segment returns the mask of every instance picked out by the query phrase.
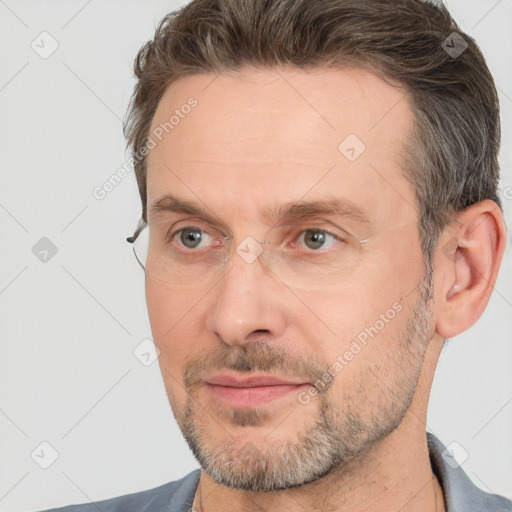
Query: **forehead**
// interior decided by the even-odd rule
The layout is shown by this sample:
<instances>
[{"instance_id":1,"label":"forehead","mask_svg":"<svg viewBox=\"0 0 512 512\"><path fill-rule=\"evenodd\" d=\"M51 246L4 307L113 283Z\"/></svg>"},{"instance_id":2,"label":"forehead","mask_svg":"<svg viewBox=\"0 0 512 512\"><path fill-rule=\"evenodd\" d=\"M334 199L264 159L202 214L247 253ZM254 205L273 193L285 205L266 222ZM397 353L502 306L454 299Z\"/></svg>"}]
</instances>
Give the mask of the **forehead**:
<instances>
[{"instance_id":1,"label":"forehead","mask_svg":"<svg viewBox=\"0 0 512 512\"><path fill-rule=\"evenodd\" d=\"M415 195L401 168L401 150L413 123L407 92L362 69L327 69L307 71L283 67L265 70L246 69L236 73L202 74L180 78L168 88L159 104L149 133L156 144L148 156L148 205L166 193L207 204L222 213L253 217L263 208L274 208L282 202L292 202L307 197L314 200L335 196L355 202L367 209L370 217L391 222L414 215Z\"/></svg>"}]
</instances>

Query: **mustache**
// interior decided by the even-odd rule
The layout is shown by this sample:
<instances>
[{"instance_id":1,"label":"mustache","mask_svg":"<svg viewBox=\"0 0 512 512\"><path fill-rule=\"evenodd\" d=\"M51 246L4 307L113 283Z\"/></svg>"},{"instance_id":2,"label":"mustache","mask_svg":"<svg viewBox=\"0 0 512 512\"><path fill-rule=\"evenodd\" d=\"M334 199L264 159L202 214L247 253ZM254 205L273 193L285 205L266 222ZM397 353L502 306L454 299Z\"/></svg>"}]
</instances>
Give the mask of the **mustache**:
<instances>
[{"instance_id":1,"label":"mustache","mask_svg":"<svg viewBox=\"0 0 512 512\"><path fill-rule=\"evenodd\" d=\"M265 342L252 342L242 346L231 346L223 342L220 346L193 359L187 364L183 379L185 389L192 392L198 387L203 377L214 372L225 370L230 370L242 373L260 372L287 377L301 377L307 382L314 382L322 378L323 374L327 372L329 366L321 362L315 354L294 354L282 346L269 344Z\"/></svg>"}]
</instances>

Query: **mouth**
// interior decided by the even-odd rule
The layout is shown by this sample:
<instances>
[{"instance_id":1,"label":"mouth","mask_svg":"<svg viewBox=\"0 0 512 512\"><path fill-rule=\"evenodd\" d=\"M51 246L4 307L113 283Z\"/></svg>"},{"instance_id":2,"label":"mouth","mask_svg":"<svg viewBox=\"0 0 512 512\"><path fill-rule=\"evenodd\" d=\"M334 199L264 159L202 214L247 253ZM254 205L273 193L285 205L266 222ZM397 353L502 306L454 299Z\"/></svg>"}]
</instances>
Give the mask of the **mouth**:
<instances>
[{"instance_id":1,"label":"mouth","mask_svg":"<svg viewBox=\"0 0 512 512\"><path fill-rule=\"evenodd\" d=\"M296 380L267 375L253 376L241 378L231 374L217 374L204 379L208 392L216 399L228 406L245 408L250 407L255 407L267 404L295 392L299 392L303 387L310 386L310 383L306 382L302 379Z\"/></svg>"}]
</instances>

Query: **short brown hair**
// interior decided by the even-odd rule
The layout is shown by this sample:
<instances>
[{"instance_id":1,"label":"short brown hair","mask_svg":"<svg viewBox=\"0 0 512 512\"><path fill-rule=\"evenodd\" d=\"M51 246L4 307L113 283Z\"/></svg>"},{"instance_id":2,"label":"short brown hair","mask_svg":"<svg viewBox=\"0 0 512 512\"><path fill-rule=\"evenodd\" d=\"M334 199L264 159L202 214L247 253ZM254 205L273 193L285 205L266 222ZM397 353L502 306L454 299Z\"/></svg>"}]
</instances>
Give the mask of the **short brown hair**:
<instances>
[{"instance_id":1,"label":"short brown hair","mask_svg":"<svg viewBox=\"0 0 512 512\"><path fill-rule=\"evenodd\" d=\"M499 167L497 158L500 142L499 102L494 82L475 40L461 32L445 7L440 3L422 0L194 0L187 5L163 18L156 30L154 38L139 49L134 66L137 81L123 129L132 153L145 220L146 216L146 158L141 150L146 145L152 120L158 104L168 86L182 76L208 72L236 71L248 66L264 68L286 65L301 69L350 66L364 68L405 87L414 112L414 129L403 150L405 174L415 188L419 213L419 233L423 253L430 261L440 233L458 212L481 200L490 199L501 205L498 195ZM465 50L458 56L449 55L445 41L453 42L453 31Z\"/></svg>"}]
</instances>

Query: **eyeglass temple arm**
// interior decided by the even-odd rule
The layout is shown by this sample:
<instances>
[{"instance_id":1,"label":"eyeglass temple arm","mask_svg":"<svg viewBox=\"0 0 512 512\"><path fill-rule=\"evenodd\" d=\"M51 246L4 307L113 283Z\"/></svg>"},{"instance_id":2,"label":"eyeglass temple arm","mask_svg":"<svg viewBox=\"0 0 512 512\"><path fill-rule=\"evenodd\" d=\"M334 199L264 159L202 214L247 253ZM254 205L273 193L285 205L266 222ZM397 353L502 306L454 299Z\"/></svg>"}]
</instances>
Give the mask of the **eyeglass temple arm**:
<instances>
[{"instance_id":1,"label":"eyeglass temple arm","mask_svg":"<svg viewBox=\"0 0 512 512\"><path fill-rule=\"evenodd\" d=\"M136 228L134 234L126 239L127 241L128 242L133 244L138 237L140 233L147 225L146 221L141 217L139 220Z\"/></svg>"}]
</instances>

